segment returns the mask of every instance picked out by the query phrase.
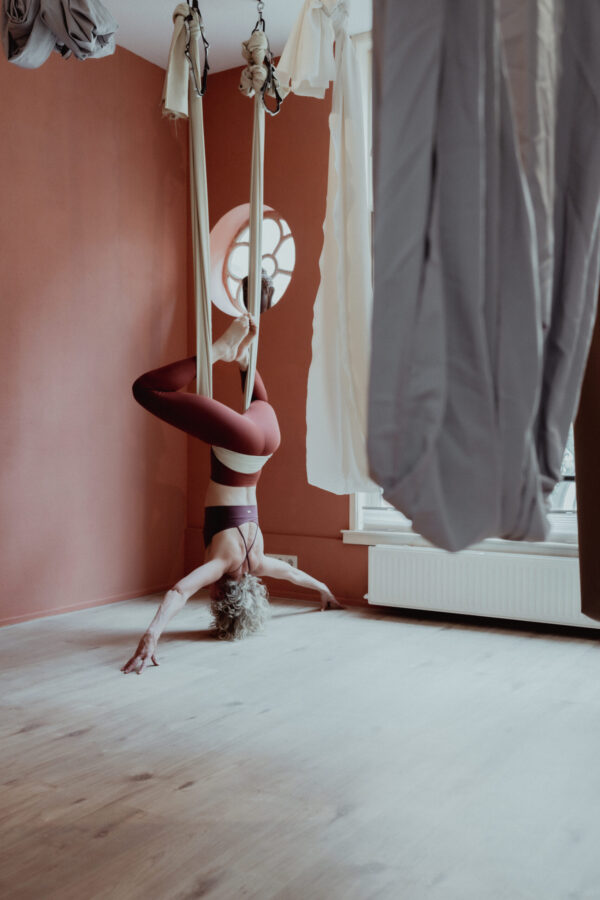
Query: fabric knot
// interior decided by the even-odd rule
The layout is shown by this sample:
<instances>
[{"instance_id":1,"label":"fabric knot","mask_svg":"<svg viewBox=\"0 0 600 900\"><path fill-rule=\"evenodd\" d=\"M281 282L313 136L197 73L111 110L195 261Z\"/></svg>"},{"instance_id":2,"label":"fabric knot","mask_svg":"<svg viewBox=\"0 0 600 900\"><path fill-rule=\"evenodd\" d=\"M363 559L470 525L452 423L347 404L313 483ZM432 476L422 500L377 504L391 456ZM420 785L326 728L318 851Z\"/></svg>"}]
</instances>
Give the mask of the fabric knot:
<instances>
[{"instance_id":1,"label":"fabric knot","mask_svg":"<svg viewBox=\"0 0 600 900\"><path fill-rule=\"evenodd\" d=\"M251 35L249 39L241 44L242 54L247 63L246 68L241 72L239 87L240 92L249 97L258 94L262 95L263 105L266 112L275 116L279 111L283 97L287 94L287 90L281 91L272 62L272 56L267 35L264 31L257 29ZM276 108L268 106L264 103L266 94L276 100Z\"/></svg>"},{"instance_id":2,"label":"fabric knot","mask_svg":"<svg viewBox=\"0 0 600 900\"><path fill-rule=\"evenodd\" d=\"M268 50L269 45L267 35L262 31L255 31L246 43L248 51L251 55L254 64L261 64L264 60Z\"/></svg>"},{"instance_id":3,"label":"fabric knot","mask_svg":"<svg viewBox=\"0 0 600 900\"><path fill-rule=\"evenodd\" d=\"M181 17L185 19L189 14L189 7L187 3L178 3L173 13L173 21L176 22L177 18Z\"/></svg>"},{"instance_id":4,"label":"fabric knot","mask_svg":"<svg viewBox=\"0 0 600 900\"><path fill-rule=\"evenodd\" d=\"M189 29L190 35L194 38L199 38L202 32L200 24L197 17L193 17L189 24Z\"/></svg>"},{"instance_id":5,"label":"fabric knot","mask_svg":"<svg viewBox=\"0 0 600 900\"><path fill-rule=\"evenodd\" d=\"M259 93L263 87L268 75L267 67L263 64L248 66L241 72L239 88L242 93L251 97L254 92Z\"/></svg>"},{"instance_id":6,"label":"fabric knot","mask_svg":"<svg viewBox=\"0 0 600 900\"><path fill-rule=\"evenodd\" d=\"M261 64L249 66L253 87L256 92L259 92L267 79L268 71L266 65Z\"/></svg>"},{"instance_id":7,"label":"fabric knot","mask_svg":"<svg viewBox=\"0 0 600 900\"><path fill-rule=\"evenodd\" d=\"M252 81L252 74L249 67L246 67L241 73L239 87L240 92L246 96L250 96L254 93L254 89Z\"/></svg>"}]
</instances>

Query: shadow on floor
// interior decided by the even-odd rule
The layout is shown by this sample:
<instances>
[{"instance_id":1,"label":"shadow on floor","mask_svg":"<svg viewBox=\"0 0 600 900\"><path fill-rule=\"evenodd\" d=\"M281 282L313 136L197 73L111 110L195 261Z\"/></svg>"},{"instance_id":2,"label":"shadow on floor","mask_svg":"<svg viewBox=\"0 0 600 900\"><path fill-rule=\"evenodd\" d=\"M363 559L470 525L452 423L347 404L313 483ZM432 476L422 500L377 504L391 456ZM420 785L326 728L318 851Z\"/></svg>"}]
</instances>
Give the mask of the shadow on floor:
<instances>
[{"instance_id":1,"label":"shadow on floor","mask_svg":"<svg viewBox=\"0 0 600 900\"><path fill-rule=\"evenodd\" d=\"M361 610L366 617L392 621L404 624L411 624L448 630L455 628L466 630L478 630L493 633L511 632L520 633L523 637L533 639L550 638L554 639L581 640L598 643L600 639L600 631L590 628L529 621L525 621L449 613L440 611L386 607L372 605Z\"/></svg>"},{"instance_id":2,"label":"shadow on floor","mask_svg":"<svg viewBox=\"0 0 600 900\"><path fill-rule=\"evenodd\" d=\"M214 629L193 629L195 630L177 631L167 630L161 637L161 643L170 641L183 640L198 642L196 641L214 641L218 640Z\"/></svg>"}]
</instances>

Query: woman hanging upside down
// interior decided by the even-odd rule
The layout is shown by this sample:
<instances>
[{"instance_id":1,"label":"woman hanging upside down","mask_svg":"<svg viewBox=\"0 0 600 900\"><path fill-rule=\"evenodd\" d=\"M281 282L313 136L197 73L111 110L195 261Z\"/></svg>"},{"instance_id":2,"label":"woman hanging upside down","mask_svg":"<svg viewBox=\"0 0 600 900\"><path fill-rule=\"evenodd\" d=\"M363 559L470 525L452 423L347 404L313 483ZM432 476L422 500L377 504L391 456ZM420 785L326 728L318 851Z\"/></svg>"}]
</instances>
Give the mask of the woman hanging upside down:
<instances>
[{"instance_id":1,"label":"woman hanging upside down","mask_svg":"<svg viewBox=\"0 0 600 900\"><path fill-rule=\"evenodd\" d=\"M279 446L280 434L276 415L270 404L260 374L256 373L252 402L245 413L238 413L216 400L179 390L194 381L197 361L192 357L142 375L132 386L137 401L156 416L211 445L211 475L205 499L204 541L206 549L204 563L182 579L167 592L148 629L142 637L134 654L121 670L125 673L136 672L140 675L148 664L158 665L156 654L158 640L170 620L196 592L211 585L211 607L217 636L222 639L237 639L256 631L263 625L268 609L267 592L259 577L266 576L289 581L295 585L316 590L321 596L321 610L341 607L325 584L282 561L265 557L263 537L258 522L256 487L263 466ZM235 320L212 348L212 361L237 362L240 368L243 388L248 364L248 349L256 334L256 325L247 313Z\"/></svg>"}]
</instances>

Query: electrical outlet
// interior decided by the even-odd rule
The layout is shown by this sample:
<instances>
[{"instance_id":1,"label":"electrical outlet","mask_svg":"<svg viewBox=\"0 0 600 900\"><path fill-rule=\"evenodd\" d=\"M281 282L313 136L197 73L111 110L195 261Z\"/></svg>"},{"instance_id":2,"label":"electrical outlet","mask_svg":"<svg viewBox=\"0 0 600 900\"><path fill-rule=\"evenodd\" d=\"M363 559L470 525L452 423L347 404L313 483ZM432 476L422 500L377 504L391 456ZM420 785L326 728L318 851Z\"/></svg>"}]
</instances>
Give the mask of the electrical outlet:
<instances>
[{"instance_id":1,"label":"electrical outlet","mask_svg":"<svg viewBox=\"0 0 600 900\"><path fill-rule=\"evenodd\" d=\"M298 557L294 555L286 554L280 554L266 553L265 556L272 558L281 560L293 567L298 568Z\"/></svg>"}]
</instances>

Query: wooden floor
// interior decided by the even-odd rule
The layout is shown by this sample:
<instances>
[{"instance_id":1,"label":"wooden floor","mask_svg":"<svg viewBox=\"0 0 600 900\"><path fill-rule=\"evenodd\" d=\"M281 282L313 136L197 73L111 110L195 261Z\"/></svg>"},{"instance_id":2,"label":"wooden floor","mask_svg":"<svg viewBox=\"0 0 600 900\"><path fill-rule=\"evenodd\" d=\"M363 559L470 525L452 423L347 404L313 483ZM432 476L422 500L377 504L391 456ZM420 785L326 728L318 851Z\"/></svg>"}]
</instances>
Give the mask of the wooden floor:
<instances>
[{"instance_id":1,"label":"wooden floor","mask_svg":"<svg viewBox=\"0 0 600 900\"><path fill-rule=\"evenodd\" d=\"M2 767L0 896L5 900L96 900L188 900L192 898L282 900L592 900L600 898L600 644L592 637L552 635L406 618L363 610L322 613L301 604L279 603L264 635L231 645L210 640L206 604L192 601L160 646L161 667L139 677L118 672L154 609L147 601L134 601L18 625L0 631L2 667Z\"/></svg>"}]
</instances>

